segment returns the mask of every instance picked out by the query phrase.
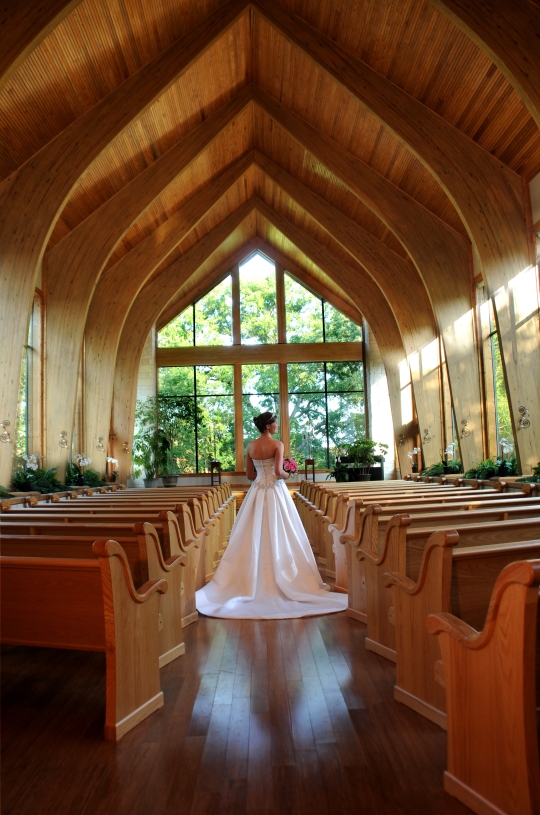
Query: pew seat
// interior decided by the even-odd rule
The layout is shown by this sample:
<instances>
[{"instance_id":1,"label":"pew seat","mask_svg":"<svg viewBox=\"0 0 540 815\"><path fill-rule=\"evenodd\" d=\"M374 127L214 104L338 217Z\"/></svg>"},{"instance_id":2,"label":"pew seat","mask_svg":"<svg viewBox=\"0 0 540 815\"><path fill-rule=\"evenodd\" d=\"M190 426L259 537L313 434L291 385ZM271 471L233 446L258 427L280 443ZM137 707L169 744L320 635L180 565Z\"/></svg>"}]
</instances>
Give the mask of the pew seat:
<instances>
[{"instance_id":1,"label":"pew seat","mask_svg":"<svg viewBox=\"0 0 540 815\"><path fill-rule=\"evenodd\" d=\"M0 556L2 626L1 641L9 644L106 652L105 740L116 741L164 703L160 683L158 653L159 596L165 594L168 588L166 580L152 580L135 589L125 554L119 544L113 541L100 540L93 543L94 560Z\"/></svg>"}]
</instances>

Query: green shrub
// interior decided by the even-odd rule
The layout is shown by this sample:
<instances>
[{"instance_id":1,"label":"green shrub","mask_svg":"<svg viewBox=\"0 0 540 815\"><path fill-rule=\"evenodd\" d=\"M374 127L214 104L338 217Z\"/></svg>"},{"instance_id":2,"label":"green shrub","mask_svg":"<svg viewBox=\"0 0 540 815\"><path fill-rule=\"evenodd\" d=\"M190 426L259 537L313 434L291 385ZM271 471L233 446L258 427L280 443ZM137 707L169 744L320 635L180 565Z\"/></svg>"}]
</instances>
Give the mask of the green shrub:
<instances>
[{"instance_id":1,"label":"green shrub","mask_svg":"<svg viewBox=\"0 0 540 815\"><path fill-rule=\"evenodd\" d=\"M25 469L16 471L13 475L11 489L18 492L24 492L37 491L43 494L63 491L67 488L56 477L56 468L51 468L47 470L39 468L34 470Z\"/></svg>"},{"instance_id":2,"label":"green shrub","mask_svg":"<svg viewBox=\"0 0 540 815\"><path fill-rule=\"evenodd\" d=\"M533 483L540 483L540 460L533 469L533 474L530 476L528 476L518 479L518 482Z\"/></svg>"},{"instance_id":3,"label":"green shrub","mask_svg":"<svg viewBox=\"0 0 540 815\"><path fill-rule=\"evenodd\" d=\"M0 498L9 498L13 497L4 487L0 485Z\"/></svg>"},{"instance_id":4,"label":"green shrub","mask_svg":"<svg viewBox=\"0 0 540 815\"><path fill-rule=\"evenodd\" d=\"M516 457L514 456L508 459L497 458L493 459L487 459L479 463L465 473L465 478L471 478L488 479L497 476L501 477L508 476L514 476L519 474Z\"/></svg>"},{"instance_id":5,"label":"green shrub","mask_svg":"<svg viewBox=\"0 0 540 815\"><path fill-rule=\"evenodd\" d=\"M93 488L101 486L105 486L106 483L98 472L90 468L85 469L82 474L83 485L79 484L79 475L80 475L78 467L70 463L66 469L66 483L70 486L87 486Z\"/></svg>"}]
</instances>

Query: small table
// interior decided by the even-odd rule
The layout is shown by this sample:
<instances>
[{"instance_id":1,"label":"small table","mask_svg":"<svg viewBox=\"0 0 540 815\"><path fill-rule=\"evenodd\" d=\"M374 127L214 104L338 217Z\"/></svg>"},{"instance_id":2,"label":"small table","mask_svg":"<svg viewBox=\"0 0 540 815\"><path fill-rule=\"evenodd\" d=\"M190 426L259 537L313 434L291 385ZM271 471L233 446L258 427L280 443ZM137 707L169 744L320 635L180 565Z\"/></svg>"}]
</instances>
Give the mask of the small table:
<instances>
[{"instance_id":1,"label":"small table","mask_svg":"<svg viewBox=\"0 0 540 815\"><path fill-rule=\"evenodd\" d=\"M308 467L311 467L312 475L312 479L314 483L315 481L315 460L312 458L306 458L305 461L305 479L308 480Z\"/></svg>"}]
</instances>

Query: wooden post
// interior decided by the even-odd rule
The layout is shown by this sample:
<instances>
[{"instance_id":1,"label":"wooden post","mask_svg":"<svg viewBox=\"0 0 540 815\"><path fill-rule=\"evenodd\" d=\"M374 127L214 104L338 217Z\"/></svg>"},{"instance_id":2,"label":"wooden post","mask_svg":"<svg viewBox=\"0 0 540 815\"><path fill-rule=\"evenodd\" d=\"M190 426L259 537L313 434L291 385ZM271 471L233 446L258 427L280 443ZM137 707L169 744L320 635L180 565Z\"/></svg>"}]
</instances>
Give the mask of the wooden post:
<instances>
[{"instance_id":1,"label":"wooden post","mask_svg":"<svg viewBox=\"0 0 540 815\"><path fill-rule=\"evenodd\" d=\"M280 422L280 437L284 445L284 452L287 457L291 456L290 445L289 401L288 386L288 381L287 362L279 362L279 378Z\"/></svg>"},{"instance_id":2,"label":"wooden post","mask_svg":"<svg viewBox=\"0 0 540 815\"><path fill-rule=\"evenodd\" d=\"M232 290L232 325L233 345L241 345L240 305L240 292L239 269L238 264L235 264L231 270Z\"/></svg>"},{"instance_id":3,"label":"wooden post","mask_svg":"<svg viewBox=\"0 0 540 815\"><path fill-rule=\"evenodd\" d=\"M285 292L284 285L284 271L283 266L277 262L275 264L276 290L277 324L278 344L287 343L286 328Z\"/></svg>"},{"instance_id":4,"label":"wooden post","mask_svg":"<svg viewBox=\"0 0 540 815\"><path fill-rule=\"evenodd\" d=\"M243 430L243 414L242 391L242 365L238 363L234 365L234 406L235 418L234 422L235 430L235 453L236 461L235 468L237 472L244 472L244 453Z\"/></svg>"}]
</instances>

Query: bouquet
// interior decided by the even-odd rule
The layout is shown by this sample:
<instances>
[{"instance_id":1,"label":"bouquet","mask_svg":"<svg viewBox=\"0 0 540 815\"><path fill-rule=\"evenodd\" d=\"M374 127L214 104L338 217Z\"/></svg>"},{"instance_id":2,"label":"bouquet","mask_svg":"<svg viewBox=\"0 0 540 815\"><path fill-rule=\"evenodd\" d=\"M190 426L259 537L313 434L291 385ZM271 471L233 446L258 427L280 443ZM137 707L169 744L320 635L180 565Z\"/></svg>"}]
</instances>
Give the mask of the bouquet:
<instances>
[{"instance_id":1,"label":"bouquet","mask_svg":"<svg viewBox=\"0 0 540 815\"><path fill-rule=\"evenodd\" d=\"M292 475L298 471L298 465L296 461L292 458L284 458L283 463L283 469Z\"/></svg>"}]
</instances>

